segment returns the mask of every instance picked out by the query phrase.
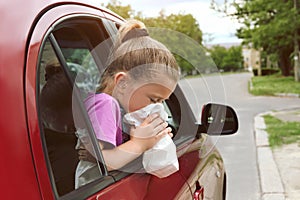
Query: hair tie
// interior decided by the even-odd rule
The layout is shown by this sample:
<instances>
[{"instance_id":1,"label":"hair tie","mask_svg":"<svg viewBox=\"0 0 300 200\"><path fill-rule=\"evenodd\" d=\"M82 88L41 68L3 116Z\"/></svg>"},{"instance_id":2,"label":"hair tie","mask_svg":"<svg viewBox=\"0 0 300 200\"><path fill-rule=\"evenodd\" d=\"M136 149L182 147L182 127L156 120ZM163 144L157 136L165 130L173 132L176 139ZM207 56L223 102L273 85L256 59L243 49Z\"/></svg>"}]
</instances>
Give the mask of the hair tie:
<instances>
[{"instance_id":1,"label":"hair tie","mask_svg":"<svg viewBox=\"0 0 300 200\"><path fill-rule=\"evenodd\" d=\"M149 36L149 35L146 29L134 28L132 29L126 33L127 34L123 37L122 42L122 43L126 41L131 39L145 36Z\"/></svg>"}]
</instances>

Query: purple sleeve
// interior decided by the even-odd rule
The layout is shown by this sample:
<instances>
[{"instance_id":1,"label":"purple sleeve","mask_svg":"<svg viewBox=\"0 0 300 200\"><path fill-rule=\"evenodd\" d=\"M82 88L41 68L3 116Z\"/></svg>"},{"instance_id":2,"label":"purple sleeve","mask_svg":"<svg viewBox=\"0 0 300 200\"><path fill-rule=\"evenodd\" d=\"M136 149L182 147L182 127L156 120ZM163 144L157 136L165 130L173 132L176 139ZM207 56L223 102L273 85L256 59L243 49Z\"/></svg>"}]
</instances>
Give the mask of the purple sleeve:
<instances>
[{"instance_id":1,"label":"purple sleeve","mask_svg":"<svg viewBox=\"0 0 300 200\"><path fill-rule=\"evenodd\" d=\"M93 127L95 132L96 138L99 140L107 142L115 146L119 146L122 142L121 114L119 105L117 101L112 97L106 94L102 93L101 94L97 94L89 96L85 102L86 107Z\"/></svg>"}]
</instances>

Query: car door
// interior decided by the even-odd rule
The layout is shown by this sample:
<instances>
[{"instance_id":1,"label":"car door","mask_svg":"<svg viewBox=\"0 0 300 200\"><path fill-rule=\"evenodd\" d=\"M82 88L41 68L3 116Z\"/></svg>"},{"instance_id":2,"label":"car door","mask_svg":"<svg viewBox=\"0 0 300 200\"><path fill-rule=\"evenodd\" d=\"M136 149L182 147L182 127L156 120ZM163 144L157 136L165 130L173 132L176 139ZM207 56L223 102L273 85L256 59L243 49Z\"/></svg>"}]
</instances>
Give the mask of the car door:
<instances>
[{"instance_id":1,"label":"car door","mask_svg":"<svg viewBox=\"0 0 300 200\"><path fill-rule=\"evenodd\" d=\"M28 42L28 51L26 67L26 104L31 146L38 180L42 196L46 199L169 199L177 198L182 199L192 198L195 188L192 181L196 182L199 174L204 173L198 166L201 159L200 148L204 139L195 139L198 127L195 123L191 110L182 93L179 86L170 99L166 103L166 108L169 112L169 123L175 133L174 142L177 147L177 153L179 157L180 170L163 180L148 174L123 170L108 172L85 109L83 105L83 100L87 94L96 88L100 75L105 68L104 64L118 26L123 21L107 11L103 11L83 5L71 4L48 8L32 28L32 35ZM83 129L87 139L91 145L90 150L98 160L94 181L75 189L75 180L78 157L76 149L77 141L76 133ZM141 160L137 159L129 168L139 166Z\"/></svg>"}]
</instances>

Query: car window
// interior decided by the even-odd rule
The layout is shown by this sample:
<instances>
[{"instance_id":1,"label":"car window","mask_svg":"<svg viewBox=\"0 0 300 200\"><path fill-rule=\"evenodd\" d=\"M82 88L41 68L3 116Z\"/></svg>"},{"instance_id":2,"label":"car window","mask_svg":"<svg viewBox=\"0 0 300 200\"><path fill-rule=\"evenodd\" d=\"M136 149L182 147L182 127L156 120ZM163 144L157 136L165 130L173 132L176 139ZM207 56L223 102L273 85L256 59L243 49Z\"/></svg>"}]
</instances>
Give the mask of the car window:
<instances>
[{"instance_id":1,"label":"car window","mask_svg":"<svg viewBox=\"0 0 300 200\"><path fill-rule=\"evenodd\" d=\"M103 67L108 54L110 42L105 43L103 47L100 43L110 37L99 19L81 18L74 18L65 21L56 26L46 39L40 54L39 71L37 79L40 93L38 98L40 122L42 130L46 155L48 159L49 169L49 174L53 181L53 187L56 194L61 196L71 192L93 181L101 181L107 174L101 154L83 104L83 100L89 92L93 92L99 81L99 73L105 69ZM88 151L91 156L91 160L88 164L84 163L80 165L78 150L83 149ZM85 172L89 170L89 175L93 174L92 178L85 182L86 176Z\"/></svg>"},{"instance_id":2,"label":"car window","mask_svg":"<svg viewBox=\"0 0 300 200\"><path fill-rule=\"evenodd\" d=\"M73 91L72 84L66 76L62 67L52 48L51 44L48 39L45 43L42 53L39 71L39 83L40 87L39 102L40 117L45 141L45 145L49 161L49 173L53 178L57 194L60 196L75 190L75 175L77 166L79 161L76 147L78 146L78 140L76 136L78 130L75 126L73 114L75 114L72 108L72 97ZM97 175L97 177L101 177L101 172L99 168Z\"/></svg>"}]
</instances>

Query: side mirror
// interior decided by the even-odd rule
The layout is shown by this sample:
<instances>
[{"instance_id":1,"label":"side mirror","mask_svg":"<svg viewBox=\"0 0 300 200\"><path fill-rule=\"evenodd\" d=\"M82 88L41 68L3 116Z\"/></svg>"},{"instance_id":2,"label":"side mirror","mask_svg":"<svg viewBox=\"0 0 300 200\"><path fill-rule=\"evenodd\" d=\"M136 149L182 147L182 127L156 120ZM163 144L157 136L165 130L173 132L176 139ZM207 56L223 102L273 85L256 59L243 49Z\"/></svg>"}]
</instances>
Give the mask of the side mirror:
<instances>
[{"instance_id":1,"label":"side mirror","mask_svg":"<svg viewBox=\"0 0 300 200\"><path fill-rule=\"evenodd\" d=\"M236 113L233 108L229 106L218 104L210 103L203 106L201 120L201 125L199 125L197 135L202 133L206 133L209 135L227 135L232 134L237 132L238 128L238 119Z\"/></svg>"}]
</instances>

